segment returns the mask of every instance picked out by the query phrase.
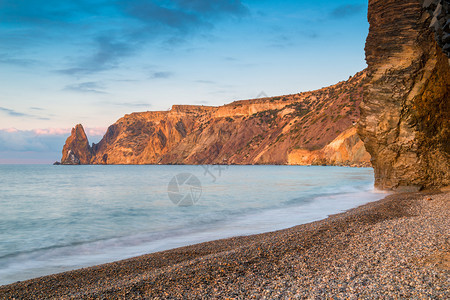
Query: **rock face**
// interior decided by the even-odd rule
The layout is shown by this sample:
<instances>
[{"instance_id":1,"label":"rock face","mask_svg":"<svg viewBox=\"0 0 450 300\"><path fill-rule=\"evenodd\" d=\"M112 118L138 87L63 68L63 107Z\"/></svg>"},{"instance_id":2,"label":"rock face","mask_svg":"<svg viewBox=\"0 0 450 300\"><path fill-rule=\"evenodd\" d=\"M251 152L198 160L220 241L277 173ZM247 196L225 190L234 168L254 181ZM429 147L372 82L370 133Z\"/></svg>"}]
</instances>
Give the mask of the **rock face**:
<instances>
[{"instance_id":1,"label":"rock face","mask_svg":"<svg viewBox=\"0 0 450 300\"><path fill-rule=\"evenodd\" d=\"M62 151L62 155L61 164L68 165L90 164L92 157L92 150L90 146L86 135L83 127L80 123L72 129L71 134L67 139Z\"/></svg>"},{"instance_id":2,"label":"rock face","mask_svg":"<svg viewBox=\"0 0 450 300\"><path fill-rule=\"evenodd\" d=\"M343 132L337 138L320 150L311 151L303 149L296 149L289 153L288 160L288 165L331 165L346 166L369 167L371 166L370 161L371 158L369 154L365 149L364 144L357 134L356 126L351 128Z\"/></svg>"},{"instance_id":3,"label":"rock face","mask_svg":"<svg viewBox=\"0 0 450 300\"><path fill-rule=\"evenodd\" d=\"M359 105L362 99L363 84L366 79L366 72L360 72L347 81L316 91L278 97L239 101L219 107L174 105L170 111L133 113L125 116L109 127L102 140L90 148L87 143L87 139L76 139L74 131L64 147L63 155L72 150L81 163L102 164L290 164L368 164L370 158L359 139L354 129L349 131L359 119ZM315 153L321 149L325 149L315 158L302 163L301 151ZM335 140L345 132L340 144Z\"/></svg>"},{"instance_id":4,"label":"rock face","mask_svg":"<svg viewBox=\"0 0 450 300\"><path fill-rule=\"evenodd\" d=\"M369 15L370 29L366 44L366 59L368 66L368 79L364 89L364 101L361 106L361 119L358 130L372 159L375 174L376 186L383 189L420 189L426 187L450 185L450 61L440 46L446 45L443 41L448 32L448 1L392 0L369 0ZM431 16L426 9L432 11Z\"/></svg>"}]
</instances>

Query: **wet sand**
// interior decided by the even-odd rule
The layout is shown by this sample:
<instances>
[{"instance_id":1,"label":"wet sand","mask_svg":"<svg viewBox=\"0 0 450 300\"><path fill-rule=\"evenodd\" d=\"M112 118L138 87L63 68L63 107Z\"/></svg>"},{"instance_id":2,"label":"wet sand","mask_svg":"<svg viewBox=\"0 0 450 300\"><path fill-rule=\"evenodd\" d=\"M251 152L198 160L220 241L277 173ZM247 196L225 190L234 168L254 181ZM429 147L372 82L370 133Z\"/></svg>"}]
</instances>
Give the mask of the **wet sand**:
<instances>
[{"instance_id":1,"label":"wet sand","mask_svg":"<svg viewBox=\"0 0 450 300\"><path fill-rule=\"evenodd\" d=\"M0 299L93 298L118 299L192 299L230 298L234 299L347 298L429 298L444 299L450 297L450 193L423 192L421 193L396 194L320 221L274 232L214 241L151 254L103 265L47 276L0 287Z\"/></svg>"}]
</instances>

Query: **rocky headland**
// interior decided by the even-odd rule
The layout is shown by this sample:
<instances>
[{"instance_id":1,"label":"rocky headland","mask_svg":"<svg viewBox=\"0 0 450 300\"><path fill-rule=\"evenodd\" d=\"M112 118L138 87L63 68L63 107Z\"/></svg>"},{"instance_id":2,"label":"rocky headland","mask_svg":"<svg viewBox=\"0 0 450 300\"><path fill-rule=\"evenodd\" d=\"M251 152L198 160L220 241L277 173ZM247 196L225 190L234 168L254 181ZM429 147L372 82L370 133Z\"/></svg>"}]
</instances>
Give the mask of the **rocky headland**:
<instances>
[{"instance_id":1,"label":"rocky headland","mask_svg":"<svg viewBox=\"0 0 450 300\"><path fill-rule=\"evenodd\" d=\"M370 166L370 157L356 132L355 126L359 119L359 107L366 78L366 72L360 72L348 80L320 90L277 97L239 101L219 107L180 105L174 105L170 111L132 113L125 116L109 127L102 140L97 144L89 145L82 126L78 125L74 128L63 149L62 164L260 164L341 165Z\"/></svg>"}]
</instances>

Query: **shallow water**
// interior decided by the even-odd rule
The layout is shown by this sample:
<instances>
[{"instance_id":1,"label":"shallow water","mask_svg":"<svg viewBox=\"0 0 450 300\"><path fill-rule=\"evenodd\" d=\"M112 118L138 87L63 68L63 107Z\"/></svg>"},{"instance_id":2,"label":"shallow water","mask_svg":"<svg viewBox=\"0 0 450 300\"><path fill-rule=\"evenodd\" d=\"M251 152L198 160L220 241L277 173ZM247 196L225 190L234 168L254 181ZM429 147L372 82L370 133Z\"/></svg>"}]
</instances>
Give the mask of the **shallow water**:
<instances>
[{"instance_id":1,"label":"shallow water","mask_svg":"<svg viewBox=\"0 0 450 300\"><path fill-rule=\"evenodd\" d=\"M57 166L32 165L0 165L0 285L35 277L113 261L153 252L215 239L277 230L325 218L326 216L383 198L384 194L373 191L373 170L368 168L361 169L336 167L266 166ZM180 174L188 175L175 177Z\"/></svg>"}]
</instances>

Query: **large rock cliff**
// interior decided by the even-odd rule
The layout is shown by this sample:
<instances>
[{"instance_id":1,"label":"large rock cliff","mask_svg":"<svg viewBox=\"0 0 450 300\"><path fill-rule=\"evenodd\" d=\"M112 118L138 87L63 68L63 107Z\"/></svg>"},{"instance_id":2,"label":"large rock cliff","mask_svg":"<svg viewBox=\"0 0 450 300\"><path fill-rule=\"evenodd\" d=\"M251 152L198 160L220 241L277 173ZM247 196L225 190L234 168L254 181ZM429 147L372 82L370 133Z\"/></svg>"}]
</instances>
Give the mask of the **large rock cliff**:
<instances>
[{"instance_id":1,"label":"large rock cliff","mask_svg":"<svg viewBox=\"0 0 450 300\"><path fill-rule=\"evenodd\" d=\"M448 19L448 1L416 0L369 0L369 17L370 29L366 44L366 59L368 66L368 79L364 89L364 100L361 106L361 118L359 131L368 151L372 156L372 163L375 170L376 187L387 189L420 189L426 187L450 185L450 69L449 60L442 47L448 47L449 24Z\"/></svg>"},{"instance_id":2,"label":"large rock cliff","mask_svg":"<svg viewBox=\"0 0 450 300\"><path fill-rule=\"evenodd\" d=\"M170 111L133 113L125 116L109 127L102 140L90 148L85 146L84 138L81 146L73 142L75 138L69 138L64 148L65 154L71 149L82 163L101 164L322 164L345 165L368 165L370 158L353 127L359 119L359 105L362 99L362 89L366 76L365 72L360 72L347 81L316 91L277 97L240 101L219 107L174 105ZM84 149L85 154L80 154L79 149Z\"/></svg>"}]
</instances>

